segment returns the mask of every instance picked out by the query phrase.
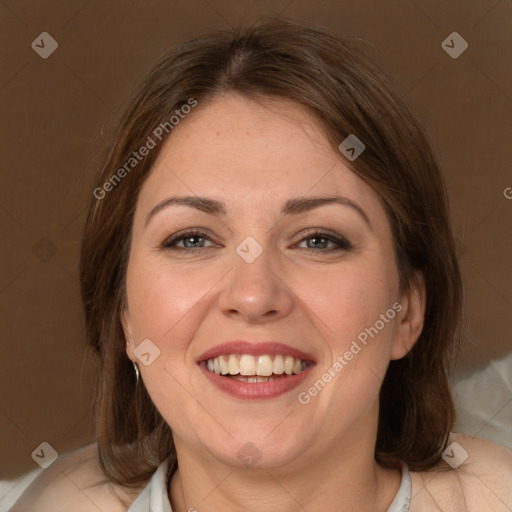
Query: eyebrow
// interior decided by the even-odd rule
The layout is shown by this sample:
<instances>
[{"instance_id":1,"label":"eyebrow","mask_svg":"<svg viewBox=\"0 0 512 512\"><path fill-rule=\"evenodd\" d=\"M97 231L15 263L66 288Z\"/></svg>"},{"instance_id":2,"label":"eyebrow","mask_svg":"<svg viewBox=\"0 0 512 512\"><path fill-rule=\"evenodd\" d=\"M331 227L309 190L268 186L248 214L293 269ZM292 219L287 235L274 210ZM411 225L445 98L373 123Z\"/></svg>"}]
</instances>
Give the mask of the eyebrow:
<instances>
[{"instance_id":1,"label":"eyebrow","mask_svg":"<svg viewBox=\"0 0 512 512\"><path fill-rule=\"evenodd\" d=\"M319 196L303 197L290 199L285 202L281 211L282 215L294 215L301 214L325 205L336 204L349 207L356 211L363 219L373 232L373 226L368 216L362 208L356 203L345 197L337 195L331 195L329 196ZM146 219L145 226L147 226L151 219L160 211L170 206L177 205L181 205L190 207L211 215L219 216L226 215L227 212L225 203L219 201L211 198L195 196L174 196L165 199L152 208Z\"/></svg>"}]
</instances>

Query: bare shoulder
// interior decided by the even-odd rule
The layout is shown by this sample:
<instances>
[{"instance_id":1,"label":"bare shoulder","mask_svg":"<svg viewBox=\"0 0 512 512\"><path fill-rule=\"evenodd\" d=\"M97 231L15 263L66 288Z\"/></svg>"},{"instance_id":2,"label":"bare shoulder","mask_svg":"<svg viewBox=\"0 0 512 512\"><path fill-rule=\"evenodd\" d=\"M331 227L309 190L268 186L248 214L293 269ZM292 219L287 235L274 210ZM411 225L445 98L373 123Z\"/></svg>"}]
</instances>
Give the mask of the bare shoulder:
<instances>
[{"instance_id":1,"label":"bare shoulder","mask_svg":"<svg viewBox=\"0 0 512 512\"><path fill-rule=\"evenodd\" d=\"M512 508L512 451L507 448L483 439L464 434L452 434L442 460L437 467L429 471L410 473L413 486L410 512L422 512L426 510L450 510L454 512L510 512Z\"/></svg>"},{"instance_id":2,"label":"bare shoulder","mask_svg":"<svg viewBox=\"0 0 512 512\"><path fill-rule=\"evenodd\" d=\"M130 504L136 499L137 493L108 482L99 465L97 443L93 443L62 456L33 481L10 511L11 512L61 512L73 510L73 512L86 512L102 510L107 510L111 512L125 512Z\"/></svg>"}]
</instances>

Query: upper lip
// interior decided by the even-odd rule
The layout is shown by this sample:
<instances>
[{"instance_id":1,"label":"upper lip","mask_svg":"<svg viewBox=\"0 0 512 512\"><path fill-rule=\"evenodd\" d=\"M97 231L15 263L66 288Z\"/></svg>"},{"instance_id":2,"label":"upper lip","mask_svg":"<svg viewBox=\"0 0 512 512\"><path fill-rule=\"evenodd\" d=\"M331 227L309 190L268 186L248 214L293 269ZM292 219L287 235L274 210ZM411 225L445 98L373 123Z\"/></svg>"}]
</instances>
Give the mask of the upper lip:
<instances>
[{"instance_id":1,"label":"upper lip","mask_svg":"<svg viewBox=\"0 0 512 512\"><path fill-rule=\"evenodd\" d=\"M312 355L299 350L286 344L275 341L260 341L254 342L242 340L235 340L222 343L206 351L199 356L196 361L199 363L222 355L233 354L246 354L255 356L264 354L273 355L289 355L302 360L310 362L316 362Z\"/></svg>"}]
</instances>

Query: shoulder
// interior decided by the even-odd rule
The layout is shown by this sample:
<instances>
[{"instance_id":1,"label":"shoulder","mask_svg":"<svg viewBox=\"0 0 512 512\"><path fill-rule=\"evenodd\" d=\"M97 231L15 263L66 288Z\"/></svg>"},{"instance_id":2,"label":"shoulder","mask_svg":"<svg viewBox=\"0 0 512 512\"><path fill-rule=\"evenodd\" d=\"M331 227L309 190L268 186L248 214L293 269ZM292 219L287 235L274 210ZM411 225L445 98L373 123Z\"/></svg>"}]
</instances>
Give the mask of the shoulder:
<instances>
[{"instance_id":1,"label":"shoulder","mask_svg":"<svg viewBox=\"0 0 512 512\"><path fill-rule=\"evenodd\" d=\"M419 472L410 472L413 485L410 512L423 512L423 510L450 510L454 512L509 512L512 508L512 451L502 446L483 439L464 434L452 434L442 460L436 467L429 471Z\"/></svg>"},{"instance_id":2,"label":"shoulder","mask_svg":"<svg viewBox=\"0 0 512 512\"><path fill-rule=\"evenodd\" d=\"M11 509L10 512L62 512L72 510L76 512L86 512L104 510L111 512L125 512L130 504L134 501L138 493L113 484L109 482L100 467L97 446L95 442L61 457L34 480Z\"/></svg>"}]
</instances>

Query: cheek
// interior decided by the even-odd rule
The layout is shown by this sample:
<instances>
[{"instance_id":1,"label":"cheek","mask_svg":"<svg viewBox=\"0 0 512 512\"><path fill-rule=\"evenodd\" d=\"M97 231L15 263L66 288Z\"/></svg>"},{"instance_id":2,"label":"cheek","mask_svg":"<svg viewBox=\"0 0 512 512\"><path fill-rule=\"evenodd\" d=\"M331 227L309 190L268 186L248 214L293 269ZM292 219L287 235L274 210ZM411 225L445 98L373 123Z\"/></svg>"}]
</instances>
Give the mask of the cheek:
<instances>
[{"instance_id":1,"label":"cheek","mask_svg":"<svg viewBox=\"0 0 512 512\"><path fill-rule=\"evenodd\" d=\"M314 295L302 282L306 306L313 312L310 316L321 332L319 339L325 356L319 363L317 378L311 387L302 389L301 403L308 403L314 408L333 418L333 422L340 426L340 421L347 426L357 418L362 416L369 406L375 405L389 362L396 321L396 311L393 307L397 297L397 286L394 281L394 275L385 264L374 263L371 267L345 269L341 272L317 276Z\"/></svg>"},{"instance_id":2,"label":"cheek","mask_svg":"<svg viewBox=\"0 0 512 512\"><path fill-rule=\"evenodd\" d=\"M388 366L396 321L396 312L393 307L398 295L398 278L393 268L383 258L375 258L366 264L348 265L336 272L317 273L314 288L307 286L307 279L297 283L297 289L302 288L305 306L313 312L309 316L316 324L321 334L319 338L325 356L319 363L319 377L311 389L304 389L303 399L316 401L315 407L322 409L338 421L340 416L361 415L366 408L376 400Z\"/></svg>"},{"instance_id":3,"label":"cheek","mask_svg":"<svg viewBox=\"0 0 512 512\"><path fill-rule=\"evenodd\" d=\"M200 311L201 305L220 278L211 268L203 271L177 270L158 263L142 265L135 259L128 269L127 282L128 305L130 312L130 317L135 337L141 339L152 336L163 344L165 339L177 332Z\"/></svg>"},{"instance_id":4,"label":"cheek","mask_svg":"<svg viewBox=\"0 0 512 512\"><path fill-rule=\"evenodd\" d=\"M398 281L394 270L383 260L374 259L366 264L347 265L336 271L327 269L315 272L314 280L305 275L298 275L294 286L296 292L306 307L312 312L311 319L317 319L317 324L325 340L330 340L331 350L336 352L345 351L348 344L367 328L372 327L391 306L396 300L398 292ZM390 332L389 326L392 322L388 321L385 328L378 324L379 330Z\"/></svg>"},{"instance_id":5,"label":"cheek","mask_svg":"<svg viewBox=\"0 0 512 512\"><path fill-rule=\"evenodd\" d=\"M190 426L188 416L194 415L195 402L190 400L190 395L182 390L191 384L187 356L187 348L197 329L201 318L209 306L208 292L212 291L222 276L218 277L211 267L202 271L179 271L159 262L151 262L149 258L144 261L133 258L130 263L127 275L127 291L131 325L136 346L143 340L148 339L155 343L160 351L158 358L148 366L139 363L139 369L146 388L155 406L170 425L179 430L186 431Z\"/></svg>"}]
</instances>

